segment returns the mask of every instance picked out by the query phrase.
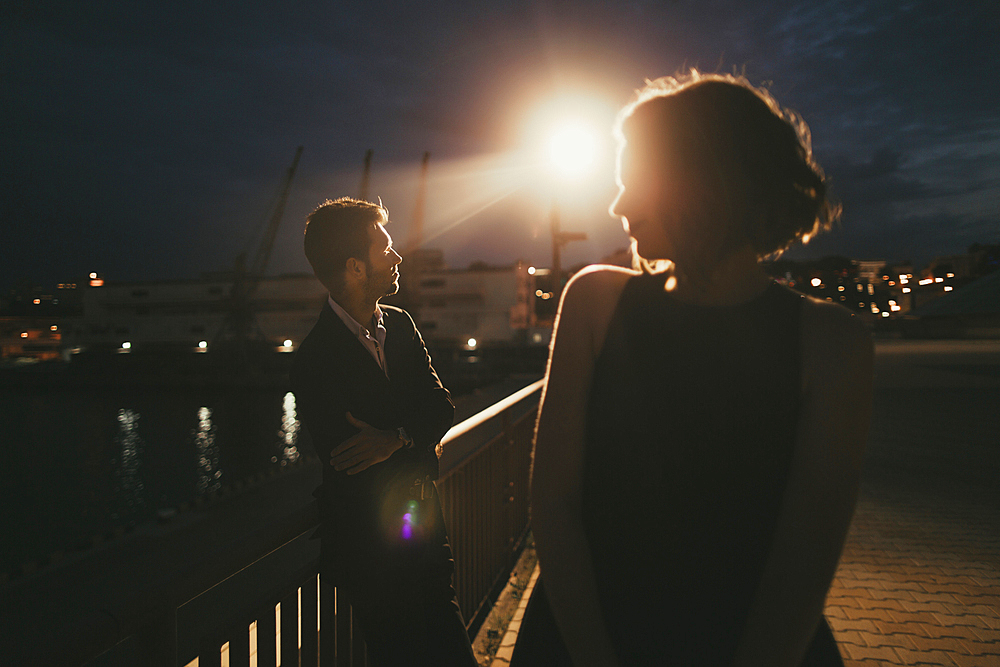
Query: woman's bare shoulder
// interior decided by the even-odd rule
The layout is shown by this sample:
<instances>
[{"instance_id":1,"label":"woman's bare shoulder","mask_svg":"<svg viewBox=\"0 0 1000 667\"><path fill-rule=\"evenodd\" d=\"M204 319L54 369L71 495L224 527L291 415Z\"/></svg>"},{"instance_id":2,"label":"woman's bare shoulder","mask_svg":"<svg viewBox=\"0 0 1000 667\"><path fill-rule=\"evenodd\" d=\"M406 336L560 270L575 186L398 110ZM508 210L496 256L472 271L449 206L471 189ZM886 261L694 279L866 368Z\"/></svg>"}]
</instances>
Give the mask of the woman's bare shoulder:
<instances>
[{"instance_id":1,"label":"woman's bare shoulder","mask_svg":"<svg viewBox=\"0 0 1000 667\"><path fill-rule=\"evenodd\" d=\"M576 273L567 284L566 292L577 292L580 298L598 298L603 295L620 293L628 279L638 274L637 271L618 266L596 264L585 267Z\"/></svg>"},{"instance_id":2,"label":"woman's bare shoulder","mask_svg":"<svg viewBox=\"0 0 1000 667\"><path fill-rule=\"evenodd\" d=\"M559 326L562 331L573 330L587 331L591 339L592 348L595 353L600 350L609 323L625 285L630 278L639 272L617 266L605 265L590 265L576 273L566 285L559 311Z\"/></svg>"}]
</instances>

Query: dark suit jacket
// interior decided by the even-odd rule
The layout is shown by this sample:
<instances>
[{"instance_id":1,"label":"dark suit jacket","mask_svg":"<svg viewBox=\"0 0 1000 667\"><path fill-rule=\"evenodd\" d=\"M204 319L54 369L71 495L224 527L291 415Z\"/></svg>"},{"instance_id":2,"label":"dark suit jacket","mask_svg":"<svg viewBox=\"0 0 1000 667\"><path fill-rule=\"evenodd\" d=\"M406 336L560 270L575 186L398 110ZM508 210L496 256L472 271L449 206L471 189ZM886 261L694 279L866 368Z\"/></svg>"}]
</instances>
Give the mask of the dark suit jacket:
<instances>
[{"instance_id":1,"label":"dark suit jacket","mask_svg":"<svg viewBox=\"0 0 1000 667\"><path fill-rule=\"evenodd\" d=\"M291 382L299 413L323 465L323 485L317 494L324 518L330 516L333 508L347 500L356 505L379 502L391 485L410 484L427 476L437 480L438 464L435 447L453 423L454 405L433 368L424 343L409 314L396 307L381 305L386 333L384 349L389 375L388 379L374 359L327 303L317 323L296 352L291 373ZM330 450L359 431L345 420L349 410L355 418L382 429L403 427L414 441L414 448L397 450L389 459L351 477L329 465Z\"/></svg>"}]
</instances>

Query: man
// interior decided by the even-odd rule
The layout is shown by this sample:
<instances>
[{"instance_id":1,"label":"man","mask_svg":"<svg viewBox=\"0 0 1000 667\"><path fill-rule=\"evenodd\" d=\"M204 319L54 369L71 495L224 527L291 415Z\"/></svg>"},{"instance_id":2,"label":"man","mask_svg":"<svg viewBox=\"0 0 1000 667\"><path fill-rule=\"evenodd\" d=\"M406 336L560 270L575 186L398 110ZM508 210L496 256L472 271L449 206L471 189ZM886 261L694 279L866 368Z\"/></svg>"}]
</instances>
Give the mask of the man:
<instances>
[{"instance_id":1,"label":"man","mask_svg":"<svg viewBox=\"0 0 1000 667\"><path fill-rule=\"evenodd\" d=\"M421 665L473 667L476 663L451 583L453 563L434 481L439 473L436 446L453 423L454 405L435 372L420 335L407 312L378 302L382 297L397 293L400 257L383 225L388 223L387 210L380 205L345 197L324 203L307 218L304 243L307 258L330 295L315 326L296 352L291 377L301 416L324 467L323 484L317 492L321 511L321 575L349 599L359 620L373 666Z\"/></svg>"}]
</instances>

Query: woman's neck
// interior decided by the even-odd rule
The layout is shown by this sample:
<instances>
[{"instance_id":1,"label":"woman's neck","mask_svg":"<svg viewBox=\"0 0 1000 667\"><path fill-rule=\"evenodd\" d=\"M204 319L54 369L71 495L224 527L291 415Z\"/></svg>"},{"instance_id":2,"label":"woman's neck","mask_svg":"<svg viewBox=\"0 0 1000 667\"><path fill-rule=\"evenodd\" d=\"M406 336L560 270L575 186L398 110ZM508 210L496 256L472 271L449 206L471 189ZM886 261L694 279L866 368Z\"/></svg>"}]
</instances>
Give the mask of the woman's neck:
<instances>
[{"instance_id":1,"label":"woman's neck","mask_svg":"<svg viewBox=\"0 0 1000 667\"><path fill-rule=\"evenodd\" d=\"M758 263L756 252L748 246L724 256L717 262L709 266L701 265L694 269L692 265L675 264L673 271L676 282L668 280L668 288L672 282L674 287L669 290L678 300L705 305L732 305L751 301L766 290L771 280Z\"/></svg>"}]
</instances>

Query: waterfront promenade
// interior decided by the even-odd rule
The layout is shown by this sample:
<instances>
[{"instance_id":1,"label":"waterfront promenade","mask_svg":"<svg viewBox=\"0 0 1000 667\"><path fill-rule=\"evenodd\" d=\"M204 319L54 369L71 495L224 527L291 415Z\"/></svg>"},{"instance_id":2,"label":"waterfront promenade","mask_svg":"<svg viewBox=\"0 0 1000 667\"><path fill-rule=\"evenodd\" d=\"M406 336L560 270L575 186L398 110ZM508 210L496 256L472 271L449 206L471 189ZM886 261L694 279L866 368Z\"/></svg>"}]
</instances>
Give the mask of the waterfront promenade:
<instances>
[{"instance_id":1,"label":"waterfront promenade","mask_svg":"<svg viewBox=\"0 0 1000 667\"><path fill-rule=\"evenodd\" d=\"M877 345L874 413L861 495L845 550L825 610L848 667L875 665L932 665L997 667L1000 663L1000 341L887 341Z\"/></svg>"}]
</instances>

